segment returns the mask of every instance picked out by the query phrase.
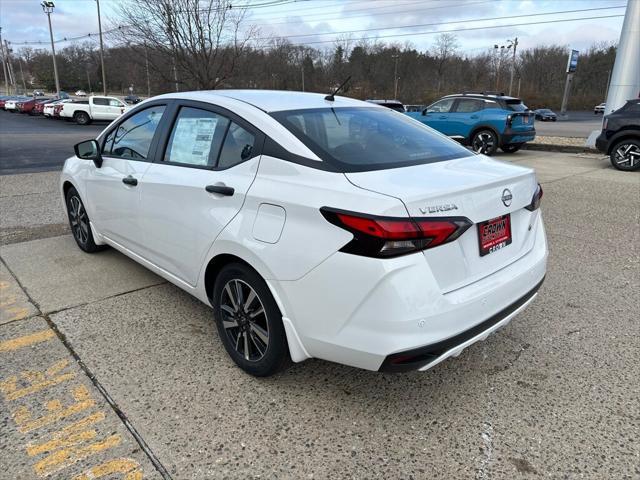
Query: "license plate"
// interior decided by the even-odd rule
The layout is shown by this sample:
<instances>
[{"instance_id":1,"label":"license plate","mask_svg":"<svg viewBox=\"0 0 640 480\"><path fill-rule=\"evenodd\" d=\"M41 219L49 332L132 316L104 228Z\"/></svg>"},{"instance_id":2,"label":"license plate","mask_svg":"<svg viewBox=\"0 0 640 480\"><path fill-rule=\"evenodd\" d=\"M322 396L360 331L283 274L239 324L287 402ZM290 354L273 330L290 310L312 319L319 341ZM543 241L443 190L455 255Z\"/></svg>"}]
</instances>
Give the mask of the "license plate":
<instances>
[{"instance_id":1,"label":"license plate","mask_svg":"<svg viewBox=\"0 0 640 480\"><path fill-rule=\"evenodd\" d=\"M527 124L529 123L529 116L524 116L524 123Z\"/></svg>"},{"instance_id":2,"label":"license plate","mask_svg":"<svg viewBox=\"0 0 640 480\"><path fill-rule=\"evenodd\" d=\"M507 246L512 243L510 219L510 213L502 216L482 222L478 224L478 232L480 252L480 256L484 256Z\"/></svg>"}]
</instances>

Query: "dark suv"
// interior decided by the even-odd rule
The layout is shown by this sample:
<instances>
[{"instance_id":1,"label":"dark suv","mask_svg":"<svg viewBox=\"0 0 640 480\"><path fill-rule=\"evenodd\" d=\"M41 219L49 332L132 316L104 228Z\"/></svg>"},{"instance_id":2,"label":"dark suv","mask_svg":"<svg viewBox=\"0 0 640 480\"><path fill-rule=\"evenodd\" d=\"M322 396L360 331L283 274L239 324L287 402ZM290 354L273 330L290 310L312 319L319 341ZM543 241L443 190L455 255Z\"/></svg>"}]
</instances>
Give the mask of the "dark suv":
<instances>
[{"instance_id":1,"label":"dark suv","mask_svg":"<svg viewBox=\"0 0 640 480\"><path fill-rule=\"evenodd\" d=\"M613 166L619 170L630 171L636 170L640 168L640 99L630 100L621 108L604 117L603 127L601 133L596 140L596 147L602 152L610 156L610 160Z\"/></svg>"}]
</instances>

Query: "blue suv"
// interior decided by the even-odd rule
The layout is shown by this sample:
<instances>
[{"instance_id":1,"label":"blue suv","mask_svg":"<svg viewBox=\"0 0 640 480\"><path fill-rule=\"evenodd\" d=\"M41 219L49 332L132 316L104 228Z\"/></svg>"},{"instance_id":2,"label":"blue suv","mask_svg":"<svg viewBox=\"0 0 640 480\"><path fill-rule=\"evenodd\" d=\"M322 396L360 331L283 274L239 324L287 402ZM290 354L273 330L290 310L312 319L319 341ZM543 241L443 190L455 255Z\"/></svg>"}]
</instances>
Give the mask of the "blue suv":
<instances>
[{"instance_id":1,"label":"blue suv","mask_svg":"<svg viewBox=\"0 0 640 480\"><path fill-rule=\"evenodd\" d=\"M534 114L522 103L521 99L494 93L464 93L446 96L419 112L407 112L408 115L448 136L472 147L474 151L488 155L494 154L499 146L505 153L513 153L519 150L523 144L535 138Z\"/></svg>"}]
</instances>

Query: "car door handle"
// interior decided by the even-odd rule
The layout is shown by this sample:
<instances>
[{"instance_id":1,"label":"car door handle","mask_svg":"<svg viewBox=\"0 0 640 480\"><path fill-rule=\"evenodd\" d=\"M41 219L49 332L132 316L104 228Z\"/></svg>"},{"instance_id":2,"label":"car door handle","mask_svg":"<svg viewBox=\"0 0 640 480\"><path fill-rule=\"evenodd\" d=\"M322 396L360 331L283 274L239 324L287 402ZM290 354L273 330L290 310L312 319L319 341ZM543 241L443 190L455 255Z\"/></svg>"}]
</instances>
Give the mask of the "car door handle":
<instances>
[{"instance_id":1,"label":"car door handle","mask_svg":"<svg viewBox=\"0 0 640 480\"><path fill-rule=\"evenodd\" d=\"M469 117L472 119L477 119L480 117L477 115L473 115Z\"/></svg>"},{"instance_id":2,"label":"car door handle","mask_svg":"<svg viewBox=\"0 0 640 480\"><path fill-rule=\"evenodd\" d=\"M206 191L210 193L214 193L226 196L232 196L235 192L234 188L223 185L207 185L205 188Z\"/></svg>"},{"instance_id":3,"label":"car door handle","mask_svg":"<svg viewBox=\"0 0 640 480\"><path fill-rule=\"evenodd\" d=\"M122 182L127 185L133 186L137 186L138 182L138 180L130 175L122 179Z\"/></svg>"},{"instance_id":4,"label":"car door handle","mask_svg":"<svg viewBox=\"0 0 640 480\"><path fill-rule=\"evenodd\" d=\"M443 115L438 118L442 120L447 119L447 117Z\"/></svg>"}]
</instances>

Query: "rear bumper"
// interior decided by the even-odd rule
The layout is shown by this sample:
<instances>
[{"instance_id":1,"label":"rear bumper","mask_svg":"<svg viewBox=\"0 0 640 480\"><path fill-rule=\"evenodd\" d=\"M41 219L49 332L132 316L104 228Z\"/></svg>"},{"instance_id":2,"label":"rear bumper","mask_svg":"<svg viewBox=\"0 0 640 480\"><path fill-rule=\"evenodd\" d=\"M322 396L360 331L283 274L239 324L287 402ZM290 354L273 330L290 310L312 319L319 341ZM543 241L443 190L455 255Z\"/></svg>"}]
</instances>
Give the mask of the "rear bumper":
<instances>
[{"instance_id":1,"label":"rear bumper","mask_svg":"<svg viewBox=\"0 0 640 480\"><path fill-rule=\"evenodd\" d=\"M535 226L533 246L526 254L499 270L470 284L447 292L443 291L422 253L382 260L337 252L299 280L291 281L272 281L272 285L282 303L283 313L290 321L300 342L309 356L374 371L385 370L387 358L432 346L436 355L414 363L407 369L427 369L504 325L527 305L545 275L548 250L542 220L539 216Z\"/></svg>"},{"instance_id":2,"label":"rear bumper","mask_svg":"<svg viewBox=\"0 0 640 480\"><path fill-rule=\"evenodd\" d=\"M505 132L501 135L501 145L519 144L535 140L536 132L535 128L532 128L528 130L517 131L506 128Z\"/></svg>"},{"instance_id":3,"label":"rear bumper","mask_svg":"<svg viewBox=\"0 0 640 480\"><path fill-rule=\"evenodd\" d=\"M485 338L490 334L507 324L512 318L529 304L535 297L544 280L544 277L537 285L522 297L493 316L470 329L442 341L415 349L397 353L387 356L380 368L380 372L402 372L414 370L427 370L449 357L459 355L465 347Z\"/></svg>"}]
</instances>

